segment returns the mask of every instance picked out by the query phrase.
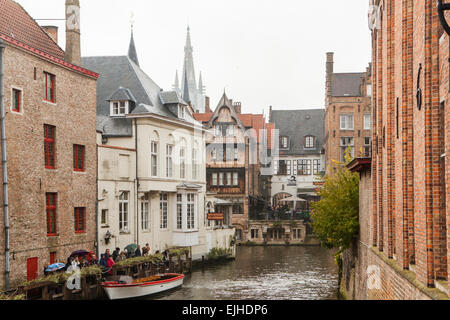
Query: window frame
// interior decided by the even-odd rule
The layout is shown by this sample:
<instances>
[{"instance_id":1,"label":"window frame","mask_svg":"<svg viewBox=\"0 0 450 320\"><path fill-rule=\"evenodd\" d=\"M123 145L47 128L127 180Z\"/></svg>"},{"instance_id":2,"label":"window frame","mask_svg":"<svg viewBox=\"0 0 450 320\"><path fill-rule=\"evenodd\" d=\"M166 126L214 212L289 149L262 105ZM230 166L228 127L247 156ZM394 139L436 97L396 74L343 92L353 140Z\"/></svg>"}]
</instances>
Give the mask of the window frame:
<instances>
[{"instance_id":1,"label":"window frame","mask_svg":"<svg viewBox=\"0 0 450 320\"><path fill-rule=\"evenodd\" d=\"M166 147L166 177L169 178L173 178L173 150L174 146L171 144L167 144Z\"/></svg>"},{"instance_id":2,"label":"window frame","mask_svg":"<svg viewBox=\"0 0 450 320\"><path fill-rule=\"evenodd\" d=\"M168 206L169 198L167 193L160 193L160 229L165 230L169 229L168 228Z\"/></svg>"},{"instance_id":3,"label":"window frame","mask_svg":"<svg viewBox=\"0 0 450 320\"><path fill-rule=\"evenodd\" d=\"M85 172L85 147L84 145L80 145L74 144L73 147L73 162L74 168L72 169L76 172ZM79 160L80 162L79 155L79 149L81 149L81 158L82 165L80 170L79 166Z\"/></svg>"},{"instance_id":4,"label":"window frame","mask_svg":"<svg viewBox=\"0 0 450 320\"><path fill-rule=\"evenodd\" d=\"M211 186L218 186L218 173L216 172L214 173L212 173L211 176Z\"/></svg>"},{"instance_id":5,"label":"window frame","mask_svg":"<svg viewBox=\"0 0 450 320\"><path fill-rule=\"evenodd\" d=\"M310 149L314 149L315 147L315 137L311 135L307 135L309 136L305 136L304 145L305 148Z\"/></svg>"},{"instance_id":6,"label":"window frame","mask_svg":"<svg viewBox=\"0 0 450 320\"><path fill-rule=\"evenodd\" d=\"M23 90L19 88L15 87L12 87L11 90L11 112L21 114L23 113L22 108L23 110Z\"/></svg>"},{"instance_id":7,"label":"window frame","mask_svg":"<svg viewBox=\"0 0 450 320\"><path fill-rule=\"evenodd\" d=\"M157 141L151 141L151 169L150 167L151 173L151 177L158 177L159 169L158 153L159 149L159 142Z\"/></svg>"},{"instance_id":8,"label":"window frame","mask_svg":"<svg viewBox=\"0 0 450 320\"><path fill-rule=\"evenodd\" d=\"M121 191L121 193L119 196L119 232L122 233L128 233L130 232L129 227L129 198L130 192L128 191Z\"/></svg>"},{"instance_id":9,"label":"window frame","mask_svg":"<svg viewBox=\"0 0 450 320\"><path fill-rule=\"evenodd\" d=\"M45 88L44 95L44 101L52 103L56 103L56 94L55 96L56 90L56 77L55 75L45 71L43 72L44 78L44 90ZM49 99L49 89L48 85L49 83L48 79L49 80L50 78L51 90L51 99Z\"/></svg>"},{"instance_id":10,"label":"window frame","mask_svg":"<svg viewBox=\"0 0 450 320\"><path fill-rule=\"evenodd\" d=\"M181 193L177 194L177 204L176 208L177 230L183 230L183 194L179 194Z\"/></svg>"},{"instance_id":11,"label":"window frame","mask_svg":"<svg viewBox=\"0 0 450 320\"><path fill-rule=\"evenodd\" d=\"M145 232L151 231L150 230L150 198L149 193L145 193L143 197L140 199L141 223L141 230Z\"/></svg>"},{"instance_id":12,"label":"window frame","mask_svg":"<svg viewBox=\"0 0 450 320\"><path fill-rule=\"evenodd\" d=\"M55 170L56 168L56 127L51 125L44 124L44 157L45 167L46 169ZM52 129L52 138L49 137L48 133L49 129ZM53 151L51 155L49 151L50 150L49 146L52 145L52 149ZM50 165L50 157L52 157L53 163L53 165Z\"/></svg>"},{"instance_id":13,"label":"window frame","mask_svg":"<svg viewBox=\"0 0 450 320\"><path fill-rule=\"evenodd\" d=\"M86 207L75 207L74 210L74 223L75 233L77 234L86 233ZM81 224L82 228L80 229L79 230L80 225L80 215L82 220L81 222L83 223Z\"/></svg>"},{"instance_id":14,"label":"window frame","mask_svg":"<svg viewBox=\"0 0 450 320\"><path fill-rule=\"evenodd\" d=\"M372 117L371 114L364 114L363 119L363 129L366 130L371 130L372 121ZM368 126L366 126L367 118L368 116Z\"/></svg>"},{"instance_id":15,"label":"window frame","mask_svg":"<svg viewBox=\"0 0 450 320\"><path fill-rule=\"evenodd\" d=\"M57 193L46 193L45 198L46 213L47 229L47 237L52 237L57 236ZM50 204L50 200L53 196L53 205ZM50 229L52 224L53 223L54 230ZM52 215L52 211L53 213L53 218Z\"/></svg>"},{"instance_id":16,"label":"window frame","mask_svg":"<svg viewBox=\"0 0 450 320\"><path fill-rule=\"evenodd\" d=\"M186 179L186 148L184 147L180 147L180 154L179 152L180 158L180 179Z\"/></svg>"},{"instance_id":17,"label":"window frame","mask_svg":"<svg viewBox=\"0 0 450 320\"><path fill-rule=\"evenodd\" d=\"M340 130L354 130L354 115L352 114L341 114L340 117ZM349 126L349 119L351 116L351 126ZM345 126L341 125L343 124L343 119L345 119Z\"/></svg>"}]
</instances>

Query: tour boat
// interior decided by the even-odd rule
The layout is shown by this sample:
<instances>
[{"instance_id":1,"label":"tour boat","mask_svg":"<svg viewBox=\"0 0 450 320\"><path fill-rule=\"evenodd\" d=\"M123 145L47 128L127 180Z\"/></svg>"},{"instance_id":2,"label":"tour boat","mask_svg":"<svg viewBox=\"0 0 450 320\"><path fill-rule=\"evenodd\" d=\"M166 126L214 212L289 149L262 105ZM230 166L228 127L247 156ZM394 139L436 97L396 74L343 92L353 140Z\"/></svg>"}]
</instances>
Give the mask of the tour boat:
<instances>
[{"instance_id":1,"label":"tour boat","mask_svg":"<svg viewBox=\"0 0 450 320\"><path fill-rule=\"evenodd\" d=\"M136 298L146 296L162 292L176 288L183 284L184 276L183 274L160 274L145 278L135 279L129 276L115 276L109 277L101 284L110 300Z\"/></svg>"}]
</instances>

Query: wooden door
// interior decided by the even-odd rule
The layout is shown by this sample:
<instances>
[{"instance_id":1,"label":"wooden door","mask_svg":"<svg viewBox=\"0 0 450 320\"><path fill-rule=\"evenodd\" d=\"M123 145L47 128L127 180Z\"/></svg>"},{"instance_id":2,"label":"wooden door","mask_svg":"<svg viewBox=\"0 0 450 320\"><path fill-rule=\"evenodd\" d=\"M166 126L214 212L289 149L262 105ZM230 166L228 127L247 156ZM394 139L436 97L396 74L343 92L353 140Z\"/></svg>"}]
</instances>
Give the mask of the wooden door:
<instances>
[{"instance_id":1,"label":"wooden door","mask_svg":"<svg viewBox=\"0 0 450 320\"><path fill-rule=\"evenodd\" d=\"M38 258L36 257L32 258L27 259L27 281L31 281L32 280L37 279L38 275Z\"/></svg>"}]
</instances>

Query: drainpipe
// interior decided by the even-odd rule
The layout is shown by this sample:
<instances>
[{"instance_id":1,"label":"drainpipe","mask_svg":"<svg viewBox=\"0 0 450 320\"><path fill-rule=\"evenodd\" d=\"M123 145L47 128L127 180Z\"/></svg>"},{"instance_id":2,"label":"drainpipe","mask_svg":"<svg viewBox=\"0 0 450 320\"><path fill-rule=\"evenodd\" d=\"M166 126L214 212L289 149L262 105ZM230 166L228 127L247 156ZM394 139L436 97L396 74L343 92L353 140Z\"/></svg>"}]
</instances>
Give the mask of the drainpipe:
<instances>
[{"instance_id":1,"label":"drainpipe","mask_svg":"<svg viewBox=\"0 0 450 320\"><path fill-rule=\"evenodd\" d=\"M0 40L0 94L1 132L2 158L3 189L4 213L5 237L5 288L7 292L10 288L10 265L9 254L10 250L9 227L9 216L8 193L7 155L6 148L6 139L5 118L4 95L4 53L6 46L1 38Z\"/></svg>"},{"instance_id":2,"label":"drainpipe","mask_svg":"<svg viewBox=\"0 0 450 320\"><path fill-rule=\"evenodd\" d=\"M135 178L136 184L135 188L136 192L136 200L135 204L136 212L136 244L139 245L139 199L138 201L139 195L138 196L139 191L139 187L138 168L138 136L137 119L134 119L135 129L135 141L136 159L135 164L136 162L135 172L136 176Z\"/></svg>"}]
</instances>

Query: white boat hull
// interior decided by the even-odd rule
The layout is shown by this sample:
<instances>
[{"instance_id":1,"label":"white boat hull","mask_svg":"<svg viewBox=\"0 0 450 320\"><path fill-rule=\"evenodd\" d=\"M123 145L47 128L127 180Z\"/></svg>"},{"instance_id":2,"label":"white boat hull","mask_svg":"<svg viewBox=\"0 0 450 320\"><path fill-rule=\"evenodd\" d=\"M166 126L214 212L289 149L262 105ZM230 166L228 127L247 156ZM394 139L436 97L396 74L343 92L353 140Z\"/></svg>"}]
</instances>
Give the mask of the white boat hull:
<instances>
[{"instance_id":1,"label":"white boat hull","mask_svg":"<svg viewBox=\"0 0 450 320\"><path fill-rule=\"evenodd\" d=\"M161 281L157 281L153 283L132 284L118 285L102 285L107 295L110 300L125 299L133 298L142 297L155 294L176 288L183 285L184 276L180 274L180 276L173 279L165 280Z\"/></svg>"}]
</instances>

